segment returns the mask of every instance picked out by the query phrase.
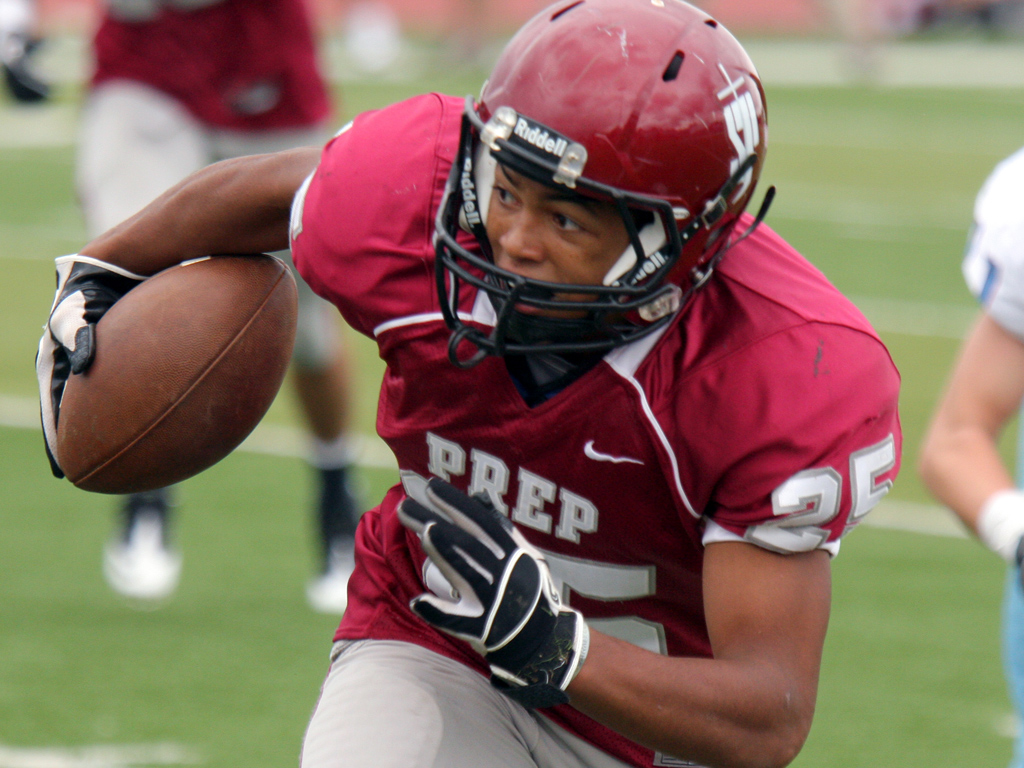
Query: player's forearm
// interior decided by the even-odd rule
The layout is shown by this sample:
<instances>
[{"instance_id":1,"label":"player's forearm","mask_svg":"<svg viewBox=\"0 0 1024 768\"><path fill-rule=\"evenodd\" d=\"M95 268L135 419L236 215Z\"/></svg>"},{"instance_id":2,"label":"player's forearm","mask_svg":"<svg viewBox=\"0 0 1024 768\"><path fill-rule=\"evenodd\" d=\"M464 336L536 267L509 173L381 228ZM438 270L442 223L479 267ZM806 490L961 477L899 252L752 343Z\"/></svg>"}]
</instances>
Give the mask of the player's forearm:
<instances>
[{"instance_id":1,"label":"player's forearm","mask_svg":"<svg viewBox=\"0 0 1024 768\"><path fill-rule=\"evenodd\" d=\"M590 651L585 663L568 690L574 707L633 740L657 750L713 768L774 768L787 765L795 758L809 733L815 702L817 680L801 689L786 670L762 663L690 658L672 658L648 652L615 638L592 631Z\"/></svg>"},{"instance_id":2,"label":"player's forearm","mask_svg":"<svg viewBox=\"0 0 1024 768\"><path fill-rule=\"evenodd\" d=\"M315 168L319 155L317 149L303 149L282 153L239 158L221 162L200 170L166 192L133 217L92 241L82 250L84 254L125 268L138 274L148 275L188 259L216 253L246 253L275 251L288 247L288 226L292 197L304 178Z\"/></svg>"},{"instance_id":3,"label":"player's forearm","mask_svg":"<svg viewBox=\"0 0 1024 768\"><path fill-rule=\"evenodd\" d=\"M998 452L994 437L982 428L969 425L961 426L947 426L938 421L927 436L922 447L919 462L919 473L925 485L935 498L955 512L972 530L977 530L978 519L984 504L994 493L1013 487L1013 481Z\"/></svg>"}]
</instances>

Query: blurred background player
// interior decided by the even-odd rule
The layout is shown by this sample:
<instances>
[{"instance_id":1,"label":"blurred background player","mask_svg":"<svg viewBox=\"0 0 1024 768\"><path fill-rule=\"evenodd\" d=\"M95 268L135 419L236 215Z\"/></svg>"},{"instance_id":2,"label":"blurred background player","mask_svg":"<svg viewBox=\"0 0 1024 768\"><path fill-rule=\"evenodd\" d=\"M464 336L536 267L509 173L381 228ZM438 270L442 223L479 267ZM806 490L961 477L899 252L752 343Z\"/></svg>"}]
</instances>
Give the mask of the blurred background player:
<instances>
[{"instance_id":1,"label":"blurred background player","mask_svg":"<svg viewBox=\"0 0 1024 768\"><path fill-rule=\"evenodd\" d=\"M188 174L216 160L323 143L329 136L330 98L318 65L314 34L305 0L108 0L93 39L95 66L83 112L76 180L89 234L94 237L130 216ZM299 279L299 323L291 377L312 435L311 458L318 482L317 510L323 570L306 591L312 608L324 612L344 611L358 509L349 485L352 454L346 433L348 398L345 363L336 309L314 295ZM105 550L104 573L113 590L136 600L160 600L173 592L178 582L182 560L167 536L172 495L165 490L125 497L119 515L117 534Z\"/></svg>"},{"instance_id":2,"label":"blurred background player","mask_svg":"<svg viewBox=\"0 0 1024 768\"><path fill-rule=\"evenodd\" d=\"M24 103L36 103L46 100L49 95L49 86L33 68L32 54L41 41L36 35L36 18L34 4L29 0L0 0L0 63L7 88L15 100Z\"/></svg>"},{"instance_id":3,"label":"blurred background player","mask_svg":"<svg viewBox=\"0 0 1024 768\"><path fill-rule=\"evenodd\" d=\"M1024 477L1024 451L1018 450L1017 486L1001 457L998 446L999 435L1024 403L1024 205L1024 148L997 166L979 193L975 207L973 227L963 265L965 282L984 308L962 348L923 445L920 458L921 477L937 499L951 508L982 542L1009 563L1004 602L1003 645L1006 676L1017 713L1024 712L1024 593L1021 581L1021 563L1024 555L1024 492L1017 488ZM1024 768L1024 738L1018 737L1011 767Z\"/></svg>"}]
</instances>

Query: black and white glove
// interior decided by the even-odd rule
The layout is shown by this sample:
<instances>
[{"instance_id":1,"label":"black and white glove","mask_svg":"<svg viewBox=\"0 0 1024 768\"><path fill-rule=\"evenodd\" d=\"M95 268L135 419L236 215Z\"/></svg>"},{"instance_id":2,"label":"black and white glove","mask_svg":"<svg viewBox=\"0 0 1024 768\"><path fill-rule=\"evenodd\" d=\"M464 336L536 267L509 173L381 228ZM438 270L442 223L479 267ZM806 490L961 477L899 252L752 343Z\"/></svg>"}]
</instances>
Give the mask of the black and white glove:
<instances>
[{"instance_id":1,"label":"black and white glove","mask_svg":"<svg viewBox=\"0 0 1024 768\"><path fill-rule=\"evenodd\" d=\"M5 44L6 52L2 58L4 77L9 91L16 100L23 103L35 103L47 100L50 95L50 85L37 73L32 61L33 53L41 41L11 37Z\"/></svg>"},{"instance_id":2,"label":"black and white glove","mask_svg":"<svg viewBox=\"0 0 1024 768\"><path fill-rule=\"evenodd\" d=\"M32 63L33 54L40 41L32 36L31 31L35 24L35 9L28 0L0 0L0 59L6 84L10 92L16 100L28 103L43 101L49 96L50 90L49 85L36 73Z\"/></svg>"},{"instance_id":3,"label":"black and white glove","mask_svg":"<svg viewBox=\"0 0 1024 768\"><path fill-rule=\"evenodd\" d=\"M427 554L455 590L451 598L427 593L411 600L411 610L438 629L469 642L491 667L491 683L524 706L536 709L569 702L565 689L581 668L589 648L589 631L580 613L562 604L543 555L529 543L508 519L495 510L485 495L468 496L436 477L427 484L426 495L433 509L407 497L398 508L400 522L418 535Z\"/></svg>"},{"instance_id":4,"label":"black and white glove","mask_svg":"<svg viewBox=\"0 0 1024 768\"><path fill-rule=\"evenodd\" d=\"M36 358L36 369L40 392L41 418L47 455L54 475L61 479L64 475L54 457L60 404L69 375L85 372L95 356L95 325L113 304L145 278L113 265L82 255L71 255L56 259L57 286L54 303L43 333Z\"/></svg>"}]
</instances>

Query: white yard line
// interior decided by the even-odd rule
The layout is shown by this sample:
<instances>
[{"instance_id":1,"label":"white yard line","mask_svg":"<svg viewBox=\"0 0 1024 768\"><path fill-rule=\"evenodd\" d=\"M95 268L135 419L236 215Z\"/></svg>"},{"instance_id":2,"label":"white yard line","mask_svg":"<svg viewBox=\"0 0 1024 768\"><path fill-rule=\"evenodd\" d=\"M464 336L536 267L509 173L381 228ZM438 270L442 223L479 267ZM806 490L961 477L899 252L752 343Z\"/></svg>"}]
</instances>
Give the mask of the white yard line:
<instances>
[{"instance_id":1,"label":"white yard line","mask_svg":"<svg viewBox=\"0 0 1024 768\"><path fill-rule=\"evenodd\" d=\"M743 43L757 65L763 81L769 86L838 86L867 82L882 87L1024 88L1024 47L1017 42L945 41L887 42L875 50L874 66L868 77L851 67L849 49L841 42L791 38L776 40L745 39ZM0 108L0 149L69 146L74 143L77 126L78 105L59 104L18 108L11 106ZM53 82L78 85L83 82L90 69L89 54L85 39L80 36L54 36L41 50L40 67ZM328 77L336 81L352 80L354 70L339 48L341 39L329 39L325 44ZM410 50L410 55L421 56L426 54Z\"/></svg>"},{"instance_id":2,"label":"white yard line","mask_svg":"<svg viewBox=\"0 0 1024 768\"><path fill-rule=\"evenodd\" d=\"M281 425L261 423L236 450L252 453L288 457L305 458L309 455L308 440L305 433L297 428ZM0 395L0 427L40 430L38 403L34 398ZM354 448L359 466L378 469L398 469L393 456L383 441L375 435L359 434L353 436Z\"/></svg>"},{"instance_id":3,"label":"white yard line","mask_svg":"<svg viewBox=\"0 0 1024 768\"><path fill-rule=\"evenodd\" d=\"M744 46L757 66L762 81L769 86L825 86L867 82L884 87L904 87L1017 88L1024 87L1024 49L1017 41L997 42L968 41L890 41L880 44L873 50L866 69L855 66L849 47L837 41L802 39L762 40L744 40Z\"/></svg>"},{"instance_id":4,"label":"white yard line","mask_svg":"<svg viewBox=\"0 0 1024 768\"><path fill-rule=\"evenodd\" d=\"M5 150L64 147L70 147L75 143L78 123L79 107L66 104L46 104L32 107L12 107L0 108L0 148Z\"/></svg>"},{"instance_id":5,"label":"white yard line","mask_svg":"<svg viewBox=\"0 0 1024 768\"><path fill-rule=\"evenodd\" d=\"M0 768L129 768L160 765L194 765L204 762L193 750L171 743L148 745L100 745L75 748L33 747L16 748L0 745Z\"/></svg>"},{"instance_id":6,"label":"white yard line","mask_svg":"<svg viewBox=\"0 0 1024 768\"><path fill-rule=\"evenodd\" d=\"M884 500L868 514L864 521L864 525L868 526L936 536L958 538L968 538L966 530L951 511L943 507L936 505L890 500Z\"/></svg>"},{"instance_id":7,"label":"white yard line","mask_svg":"<svg viewBox=\"0 0 1024 768\"><path fill-rule=\"evenodd\" d=\"M971 220L971 210L956 196L937 194L923 204L903 199L897 203L880 195L879 189L865 185L824 179L814 181L783 179L773 179L779 194L778 205L772 209L770 220L786 219L797 221L809 221L857 227L877 227L890 229L889 240L900 232L915 228L938 229L962 233L965 239Z\"/></svg>"},{"instance_id":8,"label":"white yard line","mask_svg":"<svg viewBox=\"0 0 1024 768\"><path fill-rule=\"evenodd\" d=\"M977 315L979 309L969 304L960 304L901 300L863 296L850 296L851 299L880 333L904 334L914 336L960 340L964 338Z\"/></svg>"},{"instance_id":9,"label":"white yard line","mask_svg":"<svg viewBox=\"0 0 1024 768\"><path fill-rule=\"evenodd\" d=\"M0 426L4 427L41 429L38 400L30 398L0 395Z\"/></svg>"},{"instance_id":10,"label":"white yard line","mask_svg":"<svg viewBox=\"0 0 1024 768\"><path fill-rule=\"evenodd\" d=\"M967 534L948 510L935 505L885 500L867 516L864 525L938 536L963 537ZM259 454L303 458L307 457L306 438L301 430L283 425L261 424L237 450ZM0 395L0 427L39 429L37 405L35 399ZM369 468L396 469L397 465L389 449L377 436L357 435L355 439L358 465ZM0 768L7 767L0 761Z\"/></svg>"}]
</instances>

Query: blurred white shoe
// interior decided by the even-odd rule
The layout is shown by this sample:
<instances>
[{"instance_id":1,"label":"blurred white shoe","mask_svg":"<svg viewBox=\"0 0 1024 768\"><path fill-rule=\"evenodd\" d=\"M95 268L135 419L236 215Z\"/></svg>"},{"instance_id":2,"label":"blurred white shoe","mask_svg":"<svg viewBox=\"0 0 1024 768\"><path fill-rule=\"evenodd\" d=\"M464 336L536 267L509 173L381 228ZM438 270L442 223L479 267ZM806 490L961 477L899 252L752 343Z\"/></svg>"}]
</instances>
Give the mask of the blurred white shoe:
<instances>
[{"instance_id":1,"label":"blurred white shoe","mask_svg":"<svg viewBox=\"0 0 1024 768\"><path fill-rule=\"evenodd\" d=\"M106 546L104 556L104 575L111 588L125 597L143 601L158 601L169 597L175 590L179 581L182 561L181 554L168 548L166 525L166 497L148 498L141 495L128 497L125 528L121 534Z\"/></svg>"},{"instance_id":2,"label":"blurred white shoe","mask_svg":"<svg viewBox=\"0 0 1024 768\"><path fill-rule=\"evenodd\" d=\"M323 573L308 584L306 592L309 605L318 613L342 615L347 607L348 589L348 581L354 570L354 541L346 536L341 542L337 542L331 547L327 568Z\"/></svg>"},{"instance_id":3,"label":"blurred white shoe","mask_svg":"<svg viewBox=\"0 0 1024 768\"><path fill-rule=\"evenodd\" d=\"M344 39L349 57L354 65L365 73L378 75L386 71L400 58L404 45L400 23L397 15L388 3L377 0L361 0L350 7L346 21Z\"/></svg>"}]
</instances>

